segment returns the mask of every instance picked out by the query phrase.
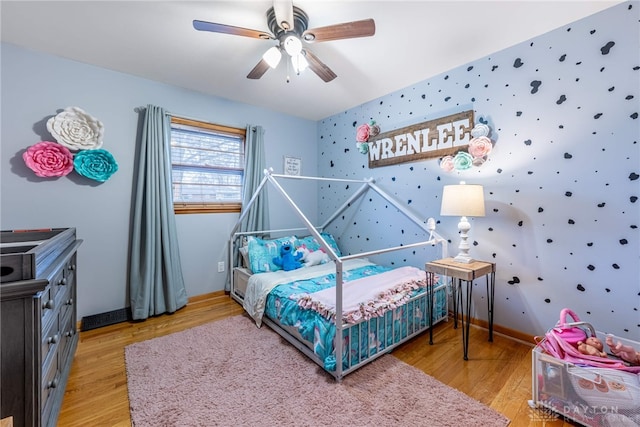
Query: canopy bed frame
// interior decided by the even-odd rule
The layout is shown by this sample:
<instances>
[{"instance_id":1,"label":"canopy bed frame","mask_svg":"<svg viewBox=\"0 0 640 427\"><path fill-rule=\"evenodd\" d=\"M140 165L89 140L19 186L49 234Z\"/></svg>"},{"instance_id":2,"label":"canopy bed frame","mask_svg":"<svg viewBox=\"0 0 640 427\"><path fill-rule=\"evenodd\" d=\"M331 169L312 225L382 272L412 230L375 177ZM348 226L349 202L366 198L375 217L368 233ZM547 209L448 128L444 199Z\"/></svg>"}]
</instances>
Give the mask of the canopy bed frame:
<instances>
[{"instance_id":1,"label":"canopy bed frame","mask_svg":"<svg viewBox=\"0 0 640 427\"><path fill-rule=\"evenodd\" d=\"M404 342L429 329L431 324L447 318L447 291L446 280L437 287L433 283L425 285L429 290L413 296L403 304L412 304L409 308L425 319L429 317L432 321L422 322L418 324L410 323L407 330L397 331L397 324L386 325L387 319L395 323L397 313L379 316L375 327L389 331L389 342L370 354L351 356L352 350L345 356L345 343L342 338L346 334L362 339L368 331L353 328L372 328L368 323L347 323L339 313L343 313L343 297L345 269L350 262L380 254L426 246L440 245L442 259L448 256L447 241L435 231L435 221L432 217L425 221L414 214L406 207L376 185L373 178L361 180L286 175L274 174L272 169L265 169L263 179L242 212L231 233L228 244L228 266L231 276L230 293L233 298L247 308L245 298L247 279L251 277L251 273L241 267L238 251L248 236L269 236L304 231L314 237L335 267L335 288L335 314L332 319L335 325L335 336L333 340L335 355L342 355L349 359L345 367L340 361L345 359L336 357L335 369L327 369L326 364L314 351L314 347L307 343L290 327L284 326L266 315L261 320L290 343L322 367L338 381L347 374L385 354ZM351 205L370 191L377 193L414 224L426 233L428 239L423 241L354 254L342 255L327 240L327 234L322 232ZM283 179L325 181L354 184L360 184L359 188L331 215L319 226L314 226L279 182ZM239 231L243 222L251 207L265 190L268 184L283 197L290 208L303 223L305 227L287 229ZM434 289L439 292L439 304L444 307L439 314L434 313L434 302L438 297Z\"/></svg>"}]
</instances>

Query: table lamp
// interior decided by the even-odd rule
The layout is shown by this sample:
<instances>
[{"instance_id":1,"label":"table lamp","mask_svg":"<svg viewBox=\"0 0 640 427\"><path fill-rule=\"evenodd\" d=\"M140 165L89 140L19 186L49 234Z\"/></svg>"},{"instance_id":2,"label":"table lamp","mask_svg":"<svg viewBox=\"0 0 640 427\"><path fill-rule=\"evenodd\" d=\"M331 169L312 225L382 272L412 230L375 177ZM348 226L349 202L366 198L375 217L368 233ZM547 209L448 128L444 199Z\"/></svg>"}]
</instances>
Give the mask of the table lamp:
<instances>
[{"instance_id":1,"label":"table lamp","mask_svg":"<svg viewBox=\"0 0 640 427\"><path fill-rule=\"evenodd\" d=\"M473 261L469 254L470 245L467 241L469 231L471 226L466 217L480 217L485 216L485 211L483 189L482 185L469 185L462 181L459 185L445 185L443 189L441 208L441 216L461 216L458 226L461 240L459 246L459 252L454 261L462 263L469 263Z\"/></svg>"}]
</instances>

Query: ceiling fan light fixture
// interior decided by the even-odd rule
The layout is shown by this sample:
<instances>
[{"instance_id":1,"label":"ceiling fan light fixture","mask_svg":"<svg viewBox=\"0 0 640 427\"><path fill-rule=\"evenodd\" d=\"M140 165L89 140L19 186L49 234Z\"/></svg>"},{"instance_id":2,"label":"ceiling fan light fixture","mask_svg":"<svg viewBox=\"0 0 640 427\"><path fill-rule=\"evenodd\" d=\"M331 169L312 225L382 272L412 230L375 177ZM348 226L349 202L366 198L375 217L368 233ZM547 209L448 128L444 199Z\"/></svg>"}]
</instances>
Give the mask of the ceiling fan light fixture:
<instances>
[{"instance_id":1,"label":"ceiling fan light fixture","mask_svg":"<svg viewBox=\"0 0 640 427\"><path fill-rule=\"evenodd\" d=\"M290 35L285 38L283 45L285 50L292 58L295 56L300 54L302 50L302 43L298 36Z\"/></svg>"},{"instance_id":2,"label":"ceiling fan light fixture","mask_svg":"<svg viewBox=\"0 0 640 427\"><path fill-rule=\"evenodd\" d=\"M311 51L303 47L303 43L323 42L337 40L373 36L375 32L375 21L371 19L339 23L322 27L308 28L309 16L301 9L293 5L293 0L271 0L274 4L266 12L268 32L219 23L193 20L193 27L197 30L260 39L276 40L278 45L265 52L260 60L248 74L247 79L259 79L271 68L276 68L281 61L284 50L291 59L285 59L287 71L287 81L289 81L289 73L294 67L297 74L308 68L325 82L330 82L338 76Z\"/></svg>"},{"instance_id":3,"label":"ceiling fan light fixture","mask_svg":"<svg viewBox=\"0 0 640 427\"><path fill-rule=\"evenodd\" d=\"M306 69L309 65L309 64L304 55L304 54L300 53L296 55L291 57L291 61L293 66L294 71L298 74L299 74Z\"/></svg>"},{"instance_id":4,"label":"ceiling fan light fixture","mask_svg":"<svg viewBox=\"0 0 640 427\"><path fill-rule=\"evenodd\" d=\"M281 52L279 48L275 46L273 46L264 53L263 58L266 63L272 68L276 68L280 61L282 56Z\"/></svg>"}]
</instances>

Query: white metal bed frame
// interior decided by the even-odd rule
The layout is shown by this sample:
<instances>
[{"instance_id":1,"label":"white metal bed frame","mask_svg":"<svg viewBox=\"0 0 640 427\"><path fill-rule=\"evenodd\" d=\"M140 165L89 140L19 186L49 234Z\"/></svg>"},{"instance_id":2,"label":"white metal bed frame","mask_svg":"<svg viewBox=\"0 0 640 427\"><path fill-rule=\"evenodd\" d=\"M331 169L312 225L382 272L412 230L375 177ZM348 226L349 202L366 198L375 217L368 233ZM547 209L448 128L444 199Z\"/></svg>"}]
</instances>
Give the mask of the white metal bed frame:
<instances>
[{"instance_id":1,"label":"white metal bed frame","mask_svg":"<svg viewBox=\"0 0 640 427\"><path fill-rule=\"evenodd\" d=\"M349 369L343 369L342 363L343 341L343 331L349 328L358 327L359 324L344 324L342 316L337 314L342 313L343 262L348 260L429 245L434 246L438 244L442 245L442 258L448 257L448 242L435 231L435 220L431 217L425 222L410 211L402 204L376 185L373 178L361 180L273 174L273 169L264 169L264 177L241 214L231 233L228 251L228 267L231 279L230 290L232 298L242 304L243 296L235 292L234 285L235 264L238 240L249 235L268 235L275 233L306 231L313 235L336 266L336 310L335 323L336 331L334 342L336 361L336 368L334 372L326 371L339 381L347 374L385 354L399 345L428 329L431 322L427 322L425 327L408 332L403 339L388 346L353 365L348 364ZM320 234L334 220L355 201L365 194L371 189L390 203L416 225L427 233L429 237L426 241L338 257L332 248ZM320 226L313 225L279 183L277 179L285 179L361 183L360 188L350 197ZM252 206L266 187L267 183L271 184L284 198L304 224L305 228L298 228L271 230L256 230L248 232L238 232L242 222ZM324 362L308 347L296 337L266 316L261 320L306 355L322 367ZM411 299L408 303L422 298L426 300L429 295L433 296L436 292L425 292ZM432 312L433 300L428 304L423 304ZM424 312L423 316L432 316L431 312Z\"/></svg>"}]
</instances>

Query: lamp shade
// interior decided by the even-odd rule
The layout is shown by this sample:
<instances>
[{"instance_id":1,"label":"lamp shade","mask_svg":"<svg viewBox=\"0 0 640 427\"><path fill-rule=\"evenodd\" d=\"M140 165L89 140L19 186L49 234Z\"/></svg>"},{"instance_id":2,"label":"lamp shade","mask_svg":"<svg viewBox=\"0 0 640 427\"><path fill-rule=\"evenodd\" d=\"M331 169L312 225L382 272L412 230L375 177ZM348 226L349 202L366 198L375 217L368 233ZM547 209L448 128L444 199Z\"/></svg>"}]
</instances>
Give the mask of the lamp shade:
<instances>
[{"instance_id":1,"label":"lamp shade","mask_svg":"<svg viewBox=\"0 0 640 427\"><path fill-rule=\"evenodd\" d=\"M485 216L485 208L483 190L482 185L470 185L462 183L458 185L444 185L443 190L441 208L441 216L458 216L481 217Z\"/></svg>"}]
</instances>

